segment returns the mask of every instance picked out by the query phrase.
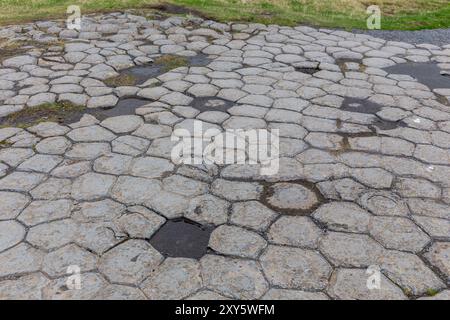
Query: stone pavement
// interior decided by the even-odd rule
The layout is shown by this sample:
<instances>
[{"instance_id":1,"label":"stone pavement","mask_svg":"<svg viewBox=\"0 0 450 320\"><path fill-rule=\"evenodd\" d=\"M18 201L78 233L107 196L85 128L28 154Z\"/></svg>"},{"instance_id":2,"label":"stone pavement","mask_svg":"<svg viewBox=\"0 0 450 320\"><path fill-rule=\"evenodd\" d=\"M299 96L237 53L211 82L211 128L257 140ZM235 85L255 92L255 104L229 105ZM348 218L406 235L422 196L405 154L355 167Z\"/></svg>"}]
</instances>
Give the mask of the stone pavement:
<instances>
[{"instance_id":1,"label":"stone pavement","mask_svg":"<svg viewBox=\"0 0 450 320\"><path fill-rule=\"evenodd\" d=\"M445 75L450 69L450 46L416 45L385 41L365 35L299 26L295 28L254 24L223 24L191 17L150 20L136 15L122 13L84 17L82 33L66 29L62 22L47 22L0 28L0 37L53 43L64 41L47 49L30 47L29 52L4 60L0 69L0 116L32 106L63 100L93 108L114 106L122 97L138 97L150 100L135 113L99 120L88 114L72 124L43 122L25 129L8 127L0 129L0 299L408 299L425 298L450 299L450 88L429 88L408 75L388 74L383 68L406 62L437 62ZM170 161L172 131L176 128L190 128L194 118L204 122L204 127L280 129L280 170L275 176L261 176L256 165L176 165ZM196 258L179 257L159 249L154 238L171 221L183 217L209 228L208 249ZM212 61L204 67L179 67L137 86L109 87L103 81L130 67L145 64L162 54L192 55L207 54ZM198 110L191 105L197 97L221 98L233 102L228 111ZM80 267L82 287L80 291L67 287L67 267ZM378 266L382 272L380 289L367 289L368 266ZM164 245L183 247L183 232L167 231Z\"/></svg>"}]
</instances>

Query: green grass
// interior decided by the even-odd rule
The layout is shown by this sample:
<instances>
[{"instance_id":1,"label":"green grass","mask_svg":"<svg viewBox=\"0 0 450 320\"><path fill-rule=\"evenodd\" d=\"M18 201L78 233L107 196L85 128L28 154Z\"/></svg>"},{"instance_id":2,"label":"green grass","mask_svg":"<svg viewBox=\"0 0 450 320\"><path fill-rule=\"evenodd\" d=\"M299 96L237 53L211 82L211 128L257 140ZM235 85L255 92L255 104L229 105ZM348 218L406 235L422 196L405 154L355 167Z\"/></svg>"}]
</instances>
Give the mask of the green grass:
<instances>
[{"instance_id":1,"label":"green grass","mask_svg":"<svg viewBox=\"0 0 450 320\"><path fill-rule=\"evenodd\" d=\"M394 29L411 30L450 27L450 2L446 0L245 0L183 0L168 0L165 2L184 6L197 10L209 17L221 21L244 21L281 24L286 25L307 24L326 27L339 27L347 29L357 28L366 29L366 7L373 4L380 5L382 13L382 29ZM161 2L156 0L17 0L0 0L0 24L9 24L49 18L65 18L67 5L79 4L83 13L94 12L104 12L134 8L144 13L142 9Z\"/></svg>"},{"instance_id":2,"label":"green grass","mask_svg":"<svg viewBox=\"0 0 450 320\"><path fill-rule=\"evenodd\" d=\"M41 122L48 121L64 123L71 120L76 117L85 110L85 106L78 106L68 102L59 102L55 103L48 103L33 107L26 108L8 115L1 120L0 128L9 127L14 126L12 127L26 128L32 126Z\"/></svg>"}]
</instances>

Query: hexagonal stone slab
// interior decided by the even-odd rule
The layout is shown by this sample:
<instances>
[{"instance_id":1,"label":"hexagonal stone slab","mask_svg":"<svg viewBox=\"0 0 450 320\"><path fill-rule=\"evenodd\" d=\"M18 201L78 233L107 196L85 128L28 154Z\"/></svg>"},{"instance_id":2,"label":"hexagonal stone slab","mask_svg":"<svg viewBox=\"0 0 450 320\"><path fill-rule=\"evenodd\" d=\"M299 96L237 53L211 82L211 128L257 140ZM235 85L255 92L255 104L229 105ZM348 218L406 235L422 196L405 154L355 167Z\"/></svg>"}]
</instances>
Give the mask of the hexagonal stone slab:
<instances>
[{"instance_id":1,"label":"hexagonal stone slab","mask_svg":"<svg viewBox=\"0 0 450 320\"><path fill-rule=\"evenodd\" d=\"M447 284L450 280L450 242L435 242L424 255L427 260L442 272L447 278Z\"/></svg>"},{"instance_id":2,"label":"hexagonal stone slab","mask_svg":"<svg viewBox=\"0 0 450 320\"><path fill-rule=\"evenodd\" d=\"M342 231L362 233L367 232L371 215L354 203L342 202L331 202L321 206L311 215L316 219L325 225L331 230L336 231Z\"/></svg>"},{"instance_id":3,"label":"hexagonal stone slab","mask_svg":"<svg viewBox=\"0 0 450 320\"><path fill-rule=\"evenodd\" d=\"M238 225L256 230L257 231L264 231L270 224L278 215L276 212L270 209L259 202L255 201L248 201L246 202L242 202L234 203L232 207L232 213L230 219L231 222Z\"/></svg>"},{"instance_id":4,"label":"hexagonal stone slab","mask_svg":"<svg viewBox=\"0 0 450 320\"><path fill-rule=\"evenodd\" d=\"M125 115L121 116L111 117L106 119L99 124L115 133L120 134L134 131L144 123L143 119L141 117L134 115Z\"/></svg>"},{"instance_id":5,"label":"hexagonal stone slab","mask_svg":"<svg viewBox=\"0 0 450 320\"><path fill-rule=\"evenodd\" d=\"M35 274L26 275L21 277L17 279L7 280L0 282L0 300L38 300L43 299L42 293L42 289L50 282L45 276L40 273L33 273Z\"/></svg>"},{"instance_id":6,"label":"hexagonal stone slab","mask_svg":"<svg viewBox=\"0 0 450 320\"><path fill-rule=\"evenodd\" d=\"M161 177L167 173L173 171L174 167L173 163L170 161L165 159L153 157L141 157L143 158L138 158L134 160L131 166L130 170L130 174L135 176L147 178L157 178Z\"/></svg>"},{"instance_id":7,"label":"hexagonal stone slab","mask_svg":"<svg viewBox=\"0 0 450 320\"><path fill-rule=\"evenodd\" d=\"M112 198L122 203L131 205L142 204L147 200L152 197L156 196L160 193L161 189L161 185L159 181L152 179L139 178L135 177L124 176L120 176L116 183L113 187L111 193Z\"/></svg>"},{"instance_id":8,"label":"hexagonal stone slab","mask_svg":"<svg viewBox=\"0 0 450 320\"><path fill-rule=\"evenodd\" d=\"M372 191L365 193L359 198L358 203L364 208L376 215L405 216L408 215L409 211L407 206L405 202L397 195L391 192L383 191Z\"/></svg>"},{"instance_id":9,"label":"hexagonal stone slab","mask_svg":"<svg viewBox=\"0 0 450 320\"><path fill-rule=\"evenodd\" d=\"M384 217L379 216L375 217L372 217L369 226L369 231L372 236L373 237L387 248L405 251L418 252L430 241L430 238L417 226L410 220L406 218L396 217Z\"/></svg>"},{"instance_id":10,"label":"hexagonal stone slab","mask_svg":"<svg viewBox=\"0 0 450 320\"><path fill-rule=\"evenodd\" d=\"M30 201L29 197L23 194L14 192L0 192L0 220L14 219L23 209Z\"/></svg>"},{"instance_id":11,"label":"hexagonal stone slab","mask_svg":"<svg viewBox=\"0 0 450 320\"><path fill-rule=\"evenodd\" d=\"M310 209L319 204L319 200L315 193L308 188L300 184L292 183L275 183L270 189L266 200L268 204L277 209L282 211L291 212L304 212Z\"/></svg>"},{"instance_id":12,"label":"hexagonal stone slab","mask_svg":"<svg viewBox=\"0 0 450 320\"><path fill-rule=\"evenodd\" d=\"M18 219L27 225L32 226L40 223L69 217L71 213L72 205L72 201L68 200L60 199L62 200L49 201L45 200L41 201L33 201L20 215Z\"/></svg>"},{"instance_id":13,"label":"hexagonal stone slab","mask_svg":"<svg viewBox=\"0 0 450 320\"><path fill-rule=\"evenodd\" d=\"M152 273L151 272L163 261L163 256L157 251L146 241L131 239L113 248L102 256L99 263L99 269L111 282L122 284L136 285Z\"/></svg>"},{"instance_id":14,"label":"hexagonal stone slab","mask_svg":"<svg viewBox=\"0 0 450 320\"><path fill-rule=\"evenodd\" d=\"M219 225L227 222L228 216L228 210L230 203L213 195L207 194L193 198L190 202L188 209L183 216L199 223Z\"/></svg>"},{"instance_id":15,"label":"hexagonal stone slab","mask_svg":"<svg viewBox=\"0 0 450 320\"><path fill-rule=\"evenodd\" d=\"M10 220L8 221L0 221L0 252L10 248L20 242L24 238L25 234L25 229L22 225L15 221Z\"/></svg>"},{"instance_id":16,"label":"hexagonal stone slab","mask_svg":"<svg viewBox=\"0 0 450 320\"><path fill-rule=\"evenodd\" d=\"M94 271L97 267L97 256L86 250L79 247L79 246L72 244L68 245L51 252L44 257L42 270L50 276L53 277L59 277L64 276L68 274L68 267L74 265L80 266L80 272Z\"/></svg>"},{"instance_id":17,"label":"hexagonal stone slab","mask_svg":"<svg viewBox=\"0 0 450 320\"><path fill-rule=\"evenodd\" d=\"M71 219L65 219L63 220L57 220L52 222L40 224L30 228L27 235L26 240L31 244L35 246L49 250L65 245L72 242L77 238L78 224Z\"/></svg>"},{"instance_id":18,"label":"hexagonal stone slab","mask_svg":"<svg viewBox=\"0 0 450 320\"><path fill-rule=\"evenodd\" d=\"M202 280L200 276L200 266L199 262L191 259L181 258L167 258L150 276L148 279L143 282L140 286L150 300L177 300L185 298L202 287Z\"/></svg>"},{"instance_id":19,"label":"hexagonal stone slab","mask_svg":"<svg viewBox=\"0 0 450 320\"><path fill-rule=\"evenodd\" d=\"M72 289L68 289L66 282L67 282L67 277L63 277L52 281L42 290L43 294L43 298L46 300L91 300L105 288L107 287L108 283L102 276L97 273L86 273L82 275L82 290Z\"/></svg>"},{"instance_id":20,"label":"hexagonal stone slab","mask_svg":"<svg viewBox=\"0 0 450 320\"><path fill-rule=\"evenodd\" d=\"M404 300L406 297L400 288L395 285L381 273L380 276L380 288L368 289L367 282L370 275L366 271L366 269L337 269L333 274L330 280L330 284L328 292L334 299L349 300Z\"/></svg>"},{"instance_id":21,"label":"hexagonal stone slab","mask_svg":"<svg viewBox=\"0 0 450 320\"><path fill-rule=\"evenodd\" d=\"M320 252L326 256L331 262L337 266L360 267L367 267L376 263L383 253L384 249L367 235L353 234L330 232L320 241L319 248Z\"/></svg>"},{"instance_id":22,"label":"hexagonal stone slab","mask_svg":"<svg viewBox=\"0 0 450 320\"><path fill-rule=\"evenodd\" d=\"M268 239L271 243L294 246L312 248L316 248L318 244L318 239L322 236L322 232L314 223L310 218L306 217L282 216L276 222L272 224L267 233Z\"/></svg>"},{"instance_id":23,"label":"hexagonal stone slab","mask_svg":"<svg viewBox=\"0 0 450 320\"><path fill-rule=\"evenodd\" d=\"M43 254L40 250L36 249L25 243L22 243L4 252L0 253L0 259L2 262L0 265L0 277L18 274L29 273L37 271L41 268Z\"/></svg>"},{"instance_id":24,"label":"hexagonal stone slab","mask_svg":"<svg viewBox=\"0 0 450 320\"><path fill-rule=\"evenodd\" d=\"M261 236L254 232L248 231L242 228L232 226L222 225L215 229L211 234L209 243L209 247L218 252L227 255L232 255L250 258L256 258L264 247L266 246L266 241Z\"/></svg>"},{"instance_id":25,"label":"hexagonal stone slab","mask_svg":"<svg viewBox=\"0 0 450 320\"><path fill-rule=\"evenodd\" d=\"M74 182L72 188L72 197L77 200L92 200L107 196L112 186L116 180L115 176L93 173L87 173L77 178Z\"/></svg>"},{"instance_id":26,"label":"hexagonal stone slab","mask_svg":"<svg viewBox=\"0 0 450 320\"><path fill-rule=\"evenodd\" d=\"M262 298L262 300L326 300L330 299L323 293L319 292L310 292L297 290L285 289L279 289L271 288Z\"/></svg>"},{"instance_id":27,"label":"hexagonal stone slab","mask_svg":"<svg viewBox=\"0 0 450 320\"><path fill-rule=\"evenodd\" d=\"M325 259L316 252L311 250L306 250L297 248L293 248L270 245L260 258L261 264L265 274L272 285L290 289L313 290L320 290L325 288L328 282L328 278L331 273L332 269Z\"/></svg>"},{"instance_id":28,"label":"hexagonal stone slab","mask_svg":"<svg viewBox=\"0 0 450 320\"><path fill-rule=\"evenodd\" d=\"M222 293L223 295L232 297L236 299L256 299L261 297L268 289L268 285L258 265L255 261L240 259L227 258L213 255L207 255L200 260L204 286L212 290Z\"/></svg>"},{"instance_id":29,"label":"hexagonal stone slab","mask_svg":"<svg viewBox=\"0 0 450 320\"><path fill-rule=\"evenodd\" d=\"M409 295L422 295L426 293L430 290L438 290L445 287L444 283L415 255L413 254L396 251L387 251L379 260L379 264L384 274L395 283L402 288L405 293Z\"/></svg>"},{"instance_id":30,"label":"hexagonal stone slab","mask_svg":"<svg viewBox=\"0 0 450 320\"><path fill-rule=\"evenodd\" d=\"M211 187L211 191L216 195L224 198L231 201L254 200L258 199L263 190L263 188L260 184L256 183L247 182L231 181L222 179L218 179L213 182Z\"/></svg>"}]
</instances>

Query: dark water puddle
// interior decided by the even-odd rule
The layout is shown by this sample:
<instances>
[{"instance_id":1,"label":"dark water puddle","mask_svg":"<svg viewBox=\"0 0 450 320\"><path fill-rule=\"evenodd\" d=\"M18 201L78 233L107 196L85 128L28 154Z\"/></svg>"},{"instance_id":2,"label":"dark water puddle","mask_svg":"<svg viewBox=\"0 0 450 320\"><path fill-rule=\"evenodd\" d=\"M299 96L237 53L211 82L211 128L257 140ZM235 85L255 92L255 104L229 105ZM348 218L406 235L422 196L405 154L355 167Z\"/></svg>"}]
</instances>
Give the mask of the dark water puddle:
<instances>
[{"instance_id":1,"label":"dark water puddle","mask_svg":"<svg viewBox=\"0 0 450 320\"><path fill-rule=\"evenodd\" d=\"M399 74L408 75L415 78L421 83L429 87L431 90L439 88L450 88L450 77L440 74L441 70L436 64L432 63L417 63L410 62L406 63L398 64L382 69L390 74Z\"/></svg>"},{"instance_id":2,"label":"dark water puddle","mask_svg":"<svg viewBox=\"0 0 450 320\"><path fill-rule=\"evenodd\" d=\"M137 66L120 71L119 74L121 76L128 76L134 78L135 85L139 85L142 84L148 80L159 76L171 70L181 66L194 67L205 66L209 64L212 60L207 55L203 54L197 54L197 55L188 57L172 55L166 55L156 59L154 63L146 64L141 66Z\"/></svg>"},{"instance_id":3,"label":"dark water puddle","mask_svg":"<svg viewBox=\"0 0 450 320\"><path fill-rule=\"evenodd\" d=\"M368 100L364 100L355 98L350 98L346 97L343 102L340 109L345 111L352 112L367 114L371 114L377 116L376 120L372 122L372 125L376 127L381 130L392 130L399 127L407 127L407 124L402 121L390 121L379 118L376 114L382 110L383 106L379 104L372 102Z\"/></svg>"},{"instance_id":4,"label":"dark water puddle","mask_svg":"<svg viewBox=\"0 0 450 320\"><path fill-rule=\"evenodd\" d=\"M317 67L295 67L295 70L299 72L312 75L313 74L320 71L321 70Z\"/></svg>"},{"instance_id":5,"label":"dark water puddle","mask_svg":"<svg viewBox=\"0 0 450 320\"><path fill-rule=\"evenodd\" d=\"M354 98L347 98L349 97L345 98L342 104L340 109L345 111L361 113L368 114L375 114L380 111L382 110L382 106L376 103L367 100L363 100Z\"/></svg>"},{"instance_id":6,"label":"dark water puddle","mask_svg":"<svg viewBox=\"0 0 450 320\"><path fill-rule=\"evenodd\" d=\"M150 244L162 254L167 257L181 257L197 259L201 258L207 251L210 235L213 230L213 226L204 226L187 219L182 218L178 219L169 220L158 230L150 240Z\"/></svg>"},{"instance_id":7,"label":"dark water puddle","mask_svg":"<svg viewBox=\"0 0 450 320\"><path fill-rule=\"evenodd\" d=\"M134 115L136 109L147 104L151 103L152 101L144 99L136 98L126 98L119 100L115 107L107 108L102 108L88 109L86 113L90 114L94 116L101 121L109 117L124 115Z\"/></svg>"},{"instance_id":8,"label":"dark water puddle","mask_svg":"<svg viewBox=\"0 0 450 320\"><path fill-rule=\"evenodd\" d=\"M227 112L227 110L235 105L232 101L227 100L215 97L196 97L191 103L191 107L192 107L202 112L205 111L218 111Z\"/></svg>"}]
</instances>

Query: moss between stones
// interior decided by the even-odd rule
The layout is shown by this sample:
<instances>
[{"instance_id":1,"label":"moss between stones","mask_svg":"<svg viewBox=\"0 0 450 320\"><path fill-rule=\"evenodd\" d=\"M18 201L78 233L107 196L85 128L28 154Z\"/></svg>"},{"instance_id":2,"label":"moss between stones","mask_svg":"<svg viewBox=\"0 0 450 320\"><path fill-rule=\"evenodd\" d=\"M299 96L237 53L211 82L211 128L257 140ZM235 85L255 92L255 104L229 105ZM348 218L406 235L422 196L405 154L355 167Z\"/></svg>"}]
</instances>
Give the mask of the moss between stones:
<instances>
[{"instance_id":1,"label":"moss between stones","mask_svg":"<svg viewBox=\"0 0 450 320\"><path fill-rule=\"evenodd\" d=\"M105 80L104 81L105 84L111 87L129 86L133 86L137 84L137 79L135 76L128 74L122 74L117 76L109 78Z\"/></svg>"},{"instance_id":2,"label":"moss between stones","mask_svg":"<svg viewBox=\"0 0 450 320\"><path fill-rule=\"evenodd\" d=\"M85 109L85 106L78 106L66 101L62 101L55 103L48 103L33 107L27 107L21 110L8 115L2 118L0 127L13 127L26 128L45 121L49 121L63 123L71 122L79 118Z\"/></svg>"},{"instance_id":3,"label":"moss between stones","mask_svg":"<svg viewBox=\"0 0 450 320\"><path fill-rule=\"evenodd\" d=\"M154 60L154 64L163 66L162 67L163 71L167 72L167 71L188 65L188 59L185 57L174 55L164 55L160 57L159 57Z\"/></svg>"},{"instance_id":4,"label":"moss between stones","mask_svg":"<svg viewBox=\"0 0 450 320\"><path fill-rule=\"evenodd\" d=\"M46 42L40 42L32 40L26 40L10 41L9 39L1 38L0 41L0 62L12 57L24 54L28 51L33 48L43 49L47 48L51 46L64 46L64 41Z\"/></svg>"}]
</instances>

